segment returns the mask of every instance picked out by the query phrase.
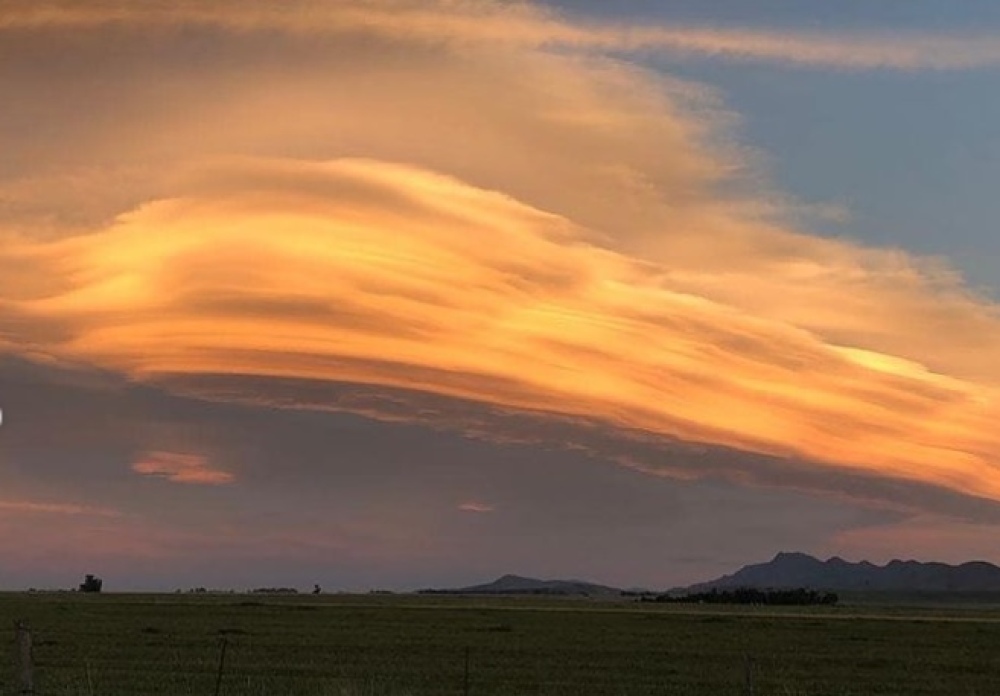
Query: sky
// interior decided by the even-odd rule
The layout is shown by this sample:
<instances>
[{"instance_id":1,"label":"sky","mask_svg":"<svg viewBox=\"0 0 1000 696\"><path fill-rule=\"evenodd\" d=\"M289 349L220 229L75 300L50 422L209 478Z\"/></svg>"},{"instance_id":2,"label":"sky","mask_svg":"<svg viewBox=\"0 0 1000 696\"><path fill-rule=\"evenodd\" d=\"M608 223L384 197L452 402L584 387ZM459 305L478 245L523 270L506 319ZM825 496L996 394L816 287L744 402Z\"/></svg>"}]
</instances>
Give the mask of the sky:
<instances>
[{"instance_id":1,"label":"sky","mask_svg":"<svg viewBox=\"0 0 1000 696\"><path fill-rule=\"evenodd\" d=\"M1000 9L992 2L836 3L759 0L508 3L486 0L113 1L0 0L0 573L0 589L69 587L95 572L112 591L322 585L326 590L409 589L479 583L505 573L660 588L701 581L788 550L883 563L893 558L1000 561L1000 360L1000 203L991 186L1000 176Z\"/></svg>"}]
</instances>

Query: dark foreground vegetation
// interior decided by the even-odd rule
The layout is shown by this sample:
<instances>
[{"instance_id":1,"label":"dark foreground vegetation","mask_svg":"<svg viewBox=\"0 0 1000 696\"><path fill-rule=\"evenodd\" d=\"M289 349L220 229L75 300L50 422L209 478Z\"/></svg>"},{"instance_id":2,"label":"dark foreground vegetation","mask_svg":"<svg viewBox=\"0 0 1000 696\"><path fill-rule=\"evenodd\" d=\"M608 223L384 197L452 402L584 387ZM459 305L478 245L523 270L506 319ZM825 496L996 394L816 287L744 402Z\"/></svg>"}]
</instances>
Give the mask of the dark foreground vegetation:
<instances>
[{"instance_id":1,"label":"dark foreground vegetation","mask_svg":"<svg viewBox=\"0 0 1000 696\"><path fill-rule=\"evenodd\" d=\"M701 605L577 600L395 596L162 595L154 596L73 593L0 595L0 622L10 628L16 618L29 621L34 638L37 696L188 696L222 694L229 696L437 696L738 695L748 693L748 676L755 696L980 695L1000 693L1000 610L972 606L915 610L876 606L796 607ZM18 693L14 642L4 639L0 694Z\"/></svg>"}]
</instances>

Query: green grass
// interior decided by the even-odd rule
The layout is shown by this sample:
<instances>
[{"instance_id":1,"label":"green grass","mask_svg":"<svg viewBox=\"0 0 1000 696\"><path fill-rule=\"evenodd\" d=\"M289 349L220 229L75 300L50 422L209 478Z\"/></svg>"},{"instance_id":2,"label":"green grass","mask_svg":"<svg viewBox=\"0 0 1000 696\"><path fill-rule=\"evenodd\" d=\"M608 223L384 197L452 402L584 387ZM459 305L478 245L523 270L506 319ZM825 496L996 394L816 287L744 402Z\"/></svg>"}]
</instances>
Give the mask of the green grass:
<instances>
[{"instance_id":1,"label":"green grass","mask_svg":"<svg viewBox=\"0 0 1000 696\"><path fill-rule=\"evenodd\" d=\"M84 595L0 595L0 622L28 618L34 630L38 696L213 695L222 639L228 641L222 693L227 695L384 696L463 694L466 649L469 655L470 695L737 695L743 693L746 655L753 656L756 696L838 696L875 694L971 696L1000 693L1000 610L973 606L920 609L862 605L820 609L707 608L548 600L488 600L432 597L308 597ZM14 643L3 640L0 644L10 655L2 681L2 694L18 693L13 670Z\"/></svg>"}]
</instances>

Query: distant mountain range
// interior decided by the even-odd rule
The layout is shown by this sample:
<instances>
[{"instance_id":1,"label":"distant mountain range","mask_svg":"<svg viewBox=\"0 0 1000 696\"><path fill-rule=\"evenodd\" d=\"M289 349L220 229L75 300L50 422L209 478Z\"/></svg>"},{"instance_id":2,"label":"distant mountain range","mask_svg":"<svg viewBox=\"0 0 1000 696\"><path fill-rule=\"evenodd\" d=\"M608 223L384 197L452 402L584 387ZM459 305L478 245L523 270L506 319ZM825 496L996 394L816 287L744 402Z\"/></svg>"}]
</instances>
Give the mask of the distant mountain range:
<instances>
[{"instance_id":1,"label":"distant mountain range","mask_svg":"<svg viewBox=\"0 0 1000 696\"><path fill-rule=\"evenodd\" d=\"M514 575L505 575L490 583L454 589L441 589L421 590L423 594L500 595L523 595L568 596L604 598L621 596L621 590L615 588L577 580L542 580Z\"/></svg>"},{"instance_id":2,"label":"distant mountain range","mask_svg":"<svg viewBox=\"0 0 1000 696\"><path fill-rule=\"evenodd\" d=\"M854 563L835 557L822 561L803 553L783 553L778 554L769 562L745 566L735 573L672 592L702 592L714 589L758 588L762 589L807 588L819 590L848 591L925 592L1000 592L1000 567L986 562L978 561L954 565L942 563L894 560L881 567L866 561Z\"/></svg>"},{"instance_id":3,"label":"distant mountain range","mask_svg":"<svg viewBox=\"0 0 1000 696\"><path fill-rule=\"evenodd\" d=\"M1000 567L986 562L977 561L954 565L942 563L894 560L883 566L864 561L855 564L836 557L823 561L803 553L781 552L768 562L745 566L734 573L710 581L671 590L669 594L678 595L745 588L768 590L805 588L820 591L940 592L962 593L1000 593ZM579 580L544 580L514 575L504 575L493 582L461 588L420 590L421 594L549 596L584 597L607 599L629 595L655 594L639 590L626 592L620 589Z\"/></svg>"}]
</instances>

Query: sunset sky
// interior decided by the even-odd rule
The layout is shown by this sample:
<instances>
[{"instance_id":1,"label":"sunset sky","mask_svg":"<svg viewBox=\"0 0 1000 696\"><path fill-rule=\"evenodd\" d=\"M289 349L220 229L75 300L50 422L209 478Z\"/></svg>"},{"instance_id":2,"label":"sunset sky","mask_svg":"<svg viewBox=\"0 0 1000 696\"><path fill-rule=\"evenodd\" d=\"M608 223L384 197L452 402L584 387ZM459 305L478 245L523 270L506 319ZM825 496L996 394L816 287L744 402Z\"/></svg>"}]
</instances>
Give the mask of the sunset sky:
<instances>
[{"instance_id":1,"label":"sunset sky","mask_svg":"<svg viewBox=\"0 0 1000 696\"><path fill-rule=\"evenodd\" d=\"M287 585L351 590L472 584L507 572L660 588L703 580L787 550L883 562L891 558L1000 561L1000 89L1000 7L996 3L734 0L502 2L491 0L149 0L0 0L0 588L66 587L95 572L114 590Z\"/></svg>"}]
</instances>

